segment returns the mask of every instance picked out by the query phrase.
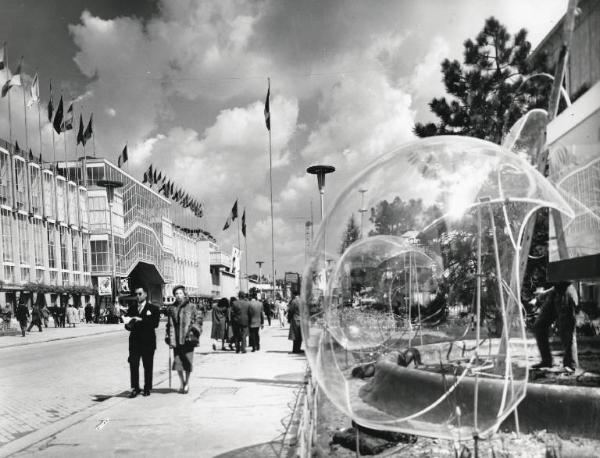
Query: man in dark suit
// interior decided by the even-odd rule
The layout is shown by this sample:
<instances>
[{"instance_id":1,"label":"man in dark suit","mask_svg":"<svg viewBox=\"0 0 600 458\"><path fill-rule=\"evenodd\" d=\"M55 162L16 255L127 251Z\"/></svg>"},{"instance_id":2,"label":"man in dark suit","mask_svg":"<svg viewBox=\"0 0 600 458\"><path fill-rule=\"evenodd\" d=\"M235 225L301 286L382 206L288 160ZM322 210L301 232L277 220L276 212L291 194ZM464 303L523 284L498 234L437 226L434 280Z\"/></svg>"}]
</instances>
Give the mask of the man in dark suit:
<instances>
[{"instance_id":1,"label":"man in dark suit","mask_svg":"<svg viewBox=\"0 0 600 458\"><path fill-rule=\"evenodd\" d=\"M264 321L263 304L259 301L254 296L250 302L250 322L249 324L250 344L252 347L252 352L260 350L260 338L259 331L264 325Z\"/></svg>"},{"instance_id":2,"label":"man in dark suit","mask_svg":"<svg viewBox=\"0 0 600 458\"><path fill-rule=\"evenodd\" d=\"M130 319L124 327L130 331L129 342L129 356L131 388L130 398L136 397L141 391L139 384L139 364L141 358L144 368L144 385L143 396L149 396L152 388L153 362L154 353L156 348L156 340L155 329L159 326L160 314L159 308L147 301L147 291L145 287L141 286L134 289L137 299L137 303L129 306L127 315Z\"/></svg>"},{"instance_id":3,"label":"man in dark suit","mask_svg":"<svg viewBox=\"0 0 600 458\"><path fill-rule=\"evenodd\" d=\"M250 321L250 302L247 301L245 293L240 293L240 299L234 302L232 309L232 321L234 328L234 337L236 348L236 353L246 353L246 341L249 331L248 329Z\"/></svg>"}]
</instances>

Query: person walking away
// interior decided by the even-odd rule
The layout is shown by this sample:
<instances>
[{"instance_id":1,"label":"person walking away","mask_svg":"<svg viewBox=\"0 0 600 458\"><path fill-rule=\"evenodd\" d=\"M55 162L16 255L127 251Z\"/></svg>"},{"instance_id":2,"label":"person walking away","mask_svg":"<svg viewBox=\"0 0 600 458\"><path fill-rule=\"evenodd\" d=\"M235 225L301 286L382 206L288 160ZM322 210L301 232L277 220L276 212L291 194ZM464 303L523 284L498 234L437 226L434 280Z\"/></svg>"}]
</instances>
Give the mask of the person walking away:
<instances>
[{"instance_id":1,"label":"person walking away","mask_svg":"<svg viewBox=\"0 0 600 458\"><path fill-rule=\"evenodd\" d=\"M198 346L200 337L202 331L203 319L202 314L194 304L190 303L184 286L178 285L172 290L175 297L175 304L169 308L166 332L165 341L170 348L173 348L174 358L172 369L177 371L180 381L180 393L189 393L190 375L193 369L193 360L194 348Z\"/></svg>"},{"instance_id":2,"label":"person walking away","mask_svg":"<svg viewBox=\"0 0 600 458\"><path fill-rule=\"evenodd\" d=\"M28 307L23 303L21 301L17 307L15 315L20 326L22 334L22 337L25 337L27 327L28 319L30 315Z\"/></svg>"},{"instance_id":3,"label":"person walking away","mask_svg":"<svg viewBox=\"0 0 600 458\"><path fill-rule=\"evenodd\" d=\"M552 358L549 341L549 330L552 324L557 321L559 334L563 350L563 366L566 371L573 372L576 368L577 357L574 343L575 325L575 313L578 306L578 296L575 287L569 282L558 282L543 294L543 303L539 314L534 324L534 331L541 358L541 362L532 366L535 369L552 367Z\"/></svg>"},{"instance_id":4,"label":"person walking away","mask_svg":"<svg viewBox=\"0 0 600 458\"><path fill-rule=\"evenodd\" d=\"M37 326L40 333L41 331L42 333L42 316L40 308L37 306L33 306L32 308L31 317L31 321L28 328L27 327L27 332L30 332L33 327L33 326Z\"/></svg>"},{"instance_id":5,"label":"person walking away","mask_svg":"<svg viewBox=\"0 0 600 458\"><path fill-rule=\"evenodd\" d=\"M125 326L129 333L129 355L128 360L130 368L130 381L131 391L129 397L134 399L141 391L139 381L139 364L141 358L144 369L144 383L143 396L149 396L152 388L153 366L153 360L156 347L156 338L155 329L158 327L160 319L160 312L158 307L150 303L147 299L147 289L143 286L139 286L134 289L136 295L137 303L130 304L127 314L129 320Z\"/></svg>"},{"instance_id":6,"label":"person walking away","mask_svg":"<svg viewBox=\"0 0 600 458\"><path fill-rule=\"evenodd\" d=\"M48 328L50 313L50 312L46 304L45 303L41 309L41 313L43 321L44 327L47 328Z\"/></svg>"},{"instance_id":7,"label":"person walking away","mask_svg":"<svg viewBox=\"0 0 600 458\"><path fill-rule=\"evenodd\" d=\"M232 321L234 328L234 336L236 351L236 353L246 353L247 336L249 332L250 312L250 302L247 302L245 293L240 292L238 300L232 301Z\"/></svg>"},{"instance_id":8,"label":"person walking away","mask_svg":"<svg viewBox=\"0 0 600 458\"><path fill-rule=\"evenodd\" d=\"M250 321L249 325L250 343L252 347L252 352L259 351L260 349L260 331L264 326L264 319L263 304L259 301L254 296L250 302Z\"/></svg>"},{"instance_id":9,"label":"person walking away","mask_svg":"<svg viewBox=\"0 0 600 458\"><path fill-rule=\"evenodd\" d=\"M287 315L290 326L288 335L288 339L293 341L293 346L292 353L303 353L303 350L301 350L302 340L301 328L300 323L300 306L299 299L297 294L293 294L292 299L288 305L287 311Z\"/></svg>"},{"instance_id":10,"label":"person walking away","mask_svg":"<svg viewBox=\"0 0 600 458\"><path fill-rule=\"evenodd\" d=\"M212 347L213 351L217 351L217 345L222 342L221 349L225 351L224 342L225 337L226 317L225 315L228 302L226 298L222 298L213 304L211 312L212 323L211 328L211 339L213 340Z\"/></svg>"},{"instance_id":11,"label":"person walking away","mask_svg":"<svg viewBox=\"0 0 600 458\"><path fill-rule=\"evenodd\" d=\"M90 302L88 302L85 307L85 319L86 323L92 323L93 321L93 307Z\"/></svg>"},{"instance_id":12,"label":"person walking away","mask_svg":"<svg viewBox=\"0 0 600 458\"><path fill-rule=\"evenodd\" d=\"M7 304L5 307L2 307L3 313L2 312L3 326L3 330L9 330L10 328L11 321L12 315L12 311L10 307L11 306Z\"/></svg>"},{"instance_id":13,"label":"person walking away","mask_svg":"<svg viewBox=\"0 0 600 458\"><path fill-rule=\"evenodd\" d=\"M284 301L279 299L276 303L277 312L281 328L285 327L286 323L285 314L286 316L287 307Z\"/></svg>"},{"instance_id":14,"label":"person walking away","mask_svg":"<svg viewBox=\"0 0 600 458\"><path fill-rule=\"evenodd\" d=\"M266 300L263 300L263 310L269 326L271 326L271 322L272 308L271 302L267 299L264 299Z\"/></svg>"}]
</instances>

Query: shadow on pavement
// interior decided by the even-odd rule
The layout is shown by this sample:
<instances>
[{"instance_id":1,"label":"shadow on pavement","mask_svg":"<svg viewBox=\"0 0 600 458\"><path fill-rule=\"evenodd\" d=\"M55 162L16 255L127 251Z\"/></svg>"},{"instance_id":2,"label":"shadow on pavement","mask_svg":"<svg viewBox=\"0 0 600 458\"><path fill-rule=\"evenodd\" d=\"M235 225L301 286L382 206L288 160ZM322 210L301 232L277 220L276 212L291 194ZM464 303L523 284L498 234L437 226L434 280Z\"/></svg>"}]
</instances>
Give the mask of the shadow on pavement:
<instances>
[{"instance_id":1,"label":"shadow on pavement","mask_svg":"<svg viewBox=\"0 0 600 458\"><path fill-rule=\"evenodd\" d=\"M234 379L235 381L242 382L257 383L269 385L303 385L304 383L303 381L291 380L279 380L273 379L251 378L237 378L239 379Z\"/></svg>"}]
</instances>

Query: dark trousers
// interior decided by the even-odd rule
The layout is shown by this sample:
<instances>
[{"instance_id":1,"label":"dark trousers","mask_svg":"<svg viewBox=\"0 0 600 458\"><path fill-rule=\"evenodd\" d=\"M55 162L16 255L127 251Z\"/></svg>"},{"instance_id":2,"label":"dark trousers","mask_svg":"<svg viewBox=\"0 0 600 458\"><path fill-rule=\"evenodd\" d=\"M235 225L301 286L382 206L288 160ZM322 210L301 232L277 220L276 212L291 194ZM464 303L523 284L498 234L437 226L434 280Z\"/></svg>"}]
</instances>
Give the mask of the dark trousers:
<instances>
[{"instance_id":1,"label":"dark trousers","mask_svg":"<svg viewBox=\"0 0 600 458\"><path fill-rule=\"evenodd\" d=\"M27 327L27 332L30 332L33 327L33 326L37 326L39 330L39 332L42 332L42 326L41 321L37 320L32 320L28 328Z\"/></svg>"},{"instance_id":2,"label":"dark trousers","mask_svg":"<svg viewBox=\"0 0 600 458\"><path fill-rule=\"evenodd\" d=\"M269 312L265 314L268 321L268 325L271 326L271 318L272 320L271 313Z\"/></svg>"},{"instance_id":3,"label":"dark trousers","mask_svg":"<svg viewBox=\"0 0 600 458\"><path fill-rule=\"evenodd\" d=\"M302 339L301 335L298 339L293 340L293 348L292 352L295 353L300 353L301 351Z\"/></svg>"},{"instance_id":4,"label":"dark trousers","mask_svg":"<svg viewBox=\"0 0 600 458\"><path fill-rule=\"evenodd\" d=\"M549 340L550 328L553 323L558 319L558 333L561 340L563 351L563 365L573 367L574 362L573 347L572 349L575 326L575 319L573 310L569 307L564 307L564 310L557 310L557 305L552 301L546 301L542 306L540 313L534 324L534 331L538 348L541 356L541 362L548 365L552 365L552 358Z\"/></svg>"},{"instance_id":5,"label":"dark trousers","mask_svg":"<svg viewBox=\"0 0 600 458\"><path fill-rule=\"evenodd\" d=\"M244 352L246 351L246 341L248 334L248 327L239 325L234 323L234 337L236 349L236 353L241 351Z\"/></svg>"},{"instance_id":6,"label":"dark trousers","mask_svg":"<svg viewBox=\"0 0 600 458\"><path fill-rule=\"evenodd\" d=\"M152 389L153 361L155 349L141 351L138 349L130 349L129 355L130 373L131 388L140 390L139 379L139 364L141 358L144 368L144 389L148 390Z\"/></svg>"},{"instance_id":7,"label":"dark trousers","mask_svg":"<svg viewBox=\"0 0 600 458\"><path fill-rule=\"evenodd\" d=\"M254 351L255 350L260 350L260 337L259 333L260 327L250 327L249 333L250 341L250 346L252 346Z\"/></svg>"},{"instance_id":8,"label":"dark trousers","mask_svg":"<svg viewBox=\"0 0 600 458\"><path fill-rule=\"evenodd\" d=\"M25 337L25 335L27 328L27 323L25 320L23 323L23 321L19 323L21 328L22 336Z\"/></svg>"}]
</instances>

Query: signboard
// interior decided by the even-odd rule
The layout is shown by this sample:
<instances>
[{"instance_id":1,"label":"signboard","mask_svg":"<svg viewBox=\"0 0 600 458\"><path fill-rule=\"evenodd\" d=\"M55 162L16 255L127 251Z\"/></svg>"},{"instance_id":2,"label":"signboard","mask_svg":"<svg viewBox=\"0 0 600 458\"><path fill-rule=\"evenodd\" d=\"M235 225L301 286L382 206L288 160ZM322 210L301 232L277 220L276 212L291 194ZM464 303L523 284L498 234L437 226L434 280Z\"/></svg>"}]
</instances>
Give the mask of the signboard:
<instances>
[{"instance_id":1,"label":"signboard","mask_svg":"<svg viewBox=\"0 0 600 458\"><path fill-rule=\"evenodd\" d=\"M287 272L285 274L285 282L288 283L292 283L294 284L299 283L299 273Z\"/></svg>"},{"instance_id":2,"label":"signboard","mask_svg":"<svg viewBox=\"0 0 600 458\"><path fill-rule=\"evenodd\" d=\"M129 278L127 277L123 278L120 278L119 283L119 289L121 293L129 293L131 292L129 282Z\"/></svg>"},{"instance_id":3,"label":"signboard","mask_svg":"<svg viewBox=\"0 0 600 458\"><path fill-rule=\"evenodd\" d=\"M98 279L98 292L100 296L112 296L112 286L111 277L107 276L99 276Z\"/></svg>"}]
</instances>

